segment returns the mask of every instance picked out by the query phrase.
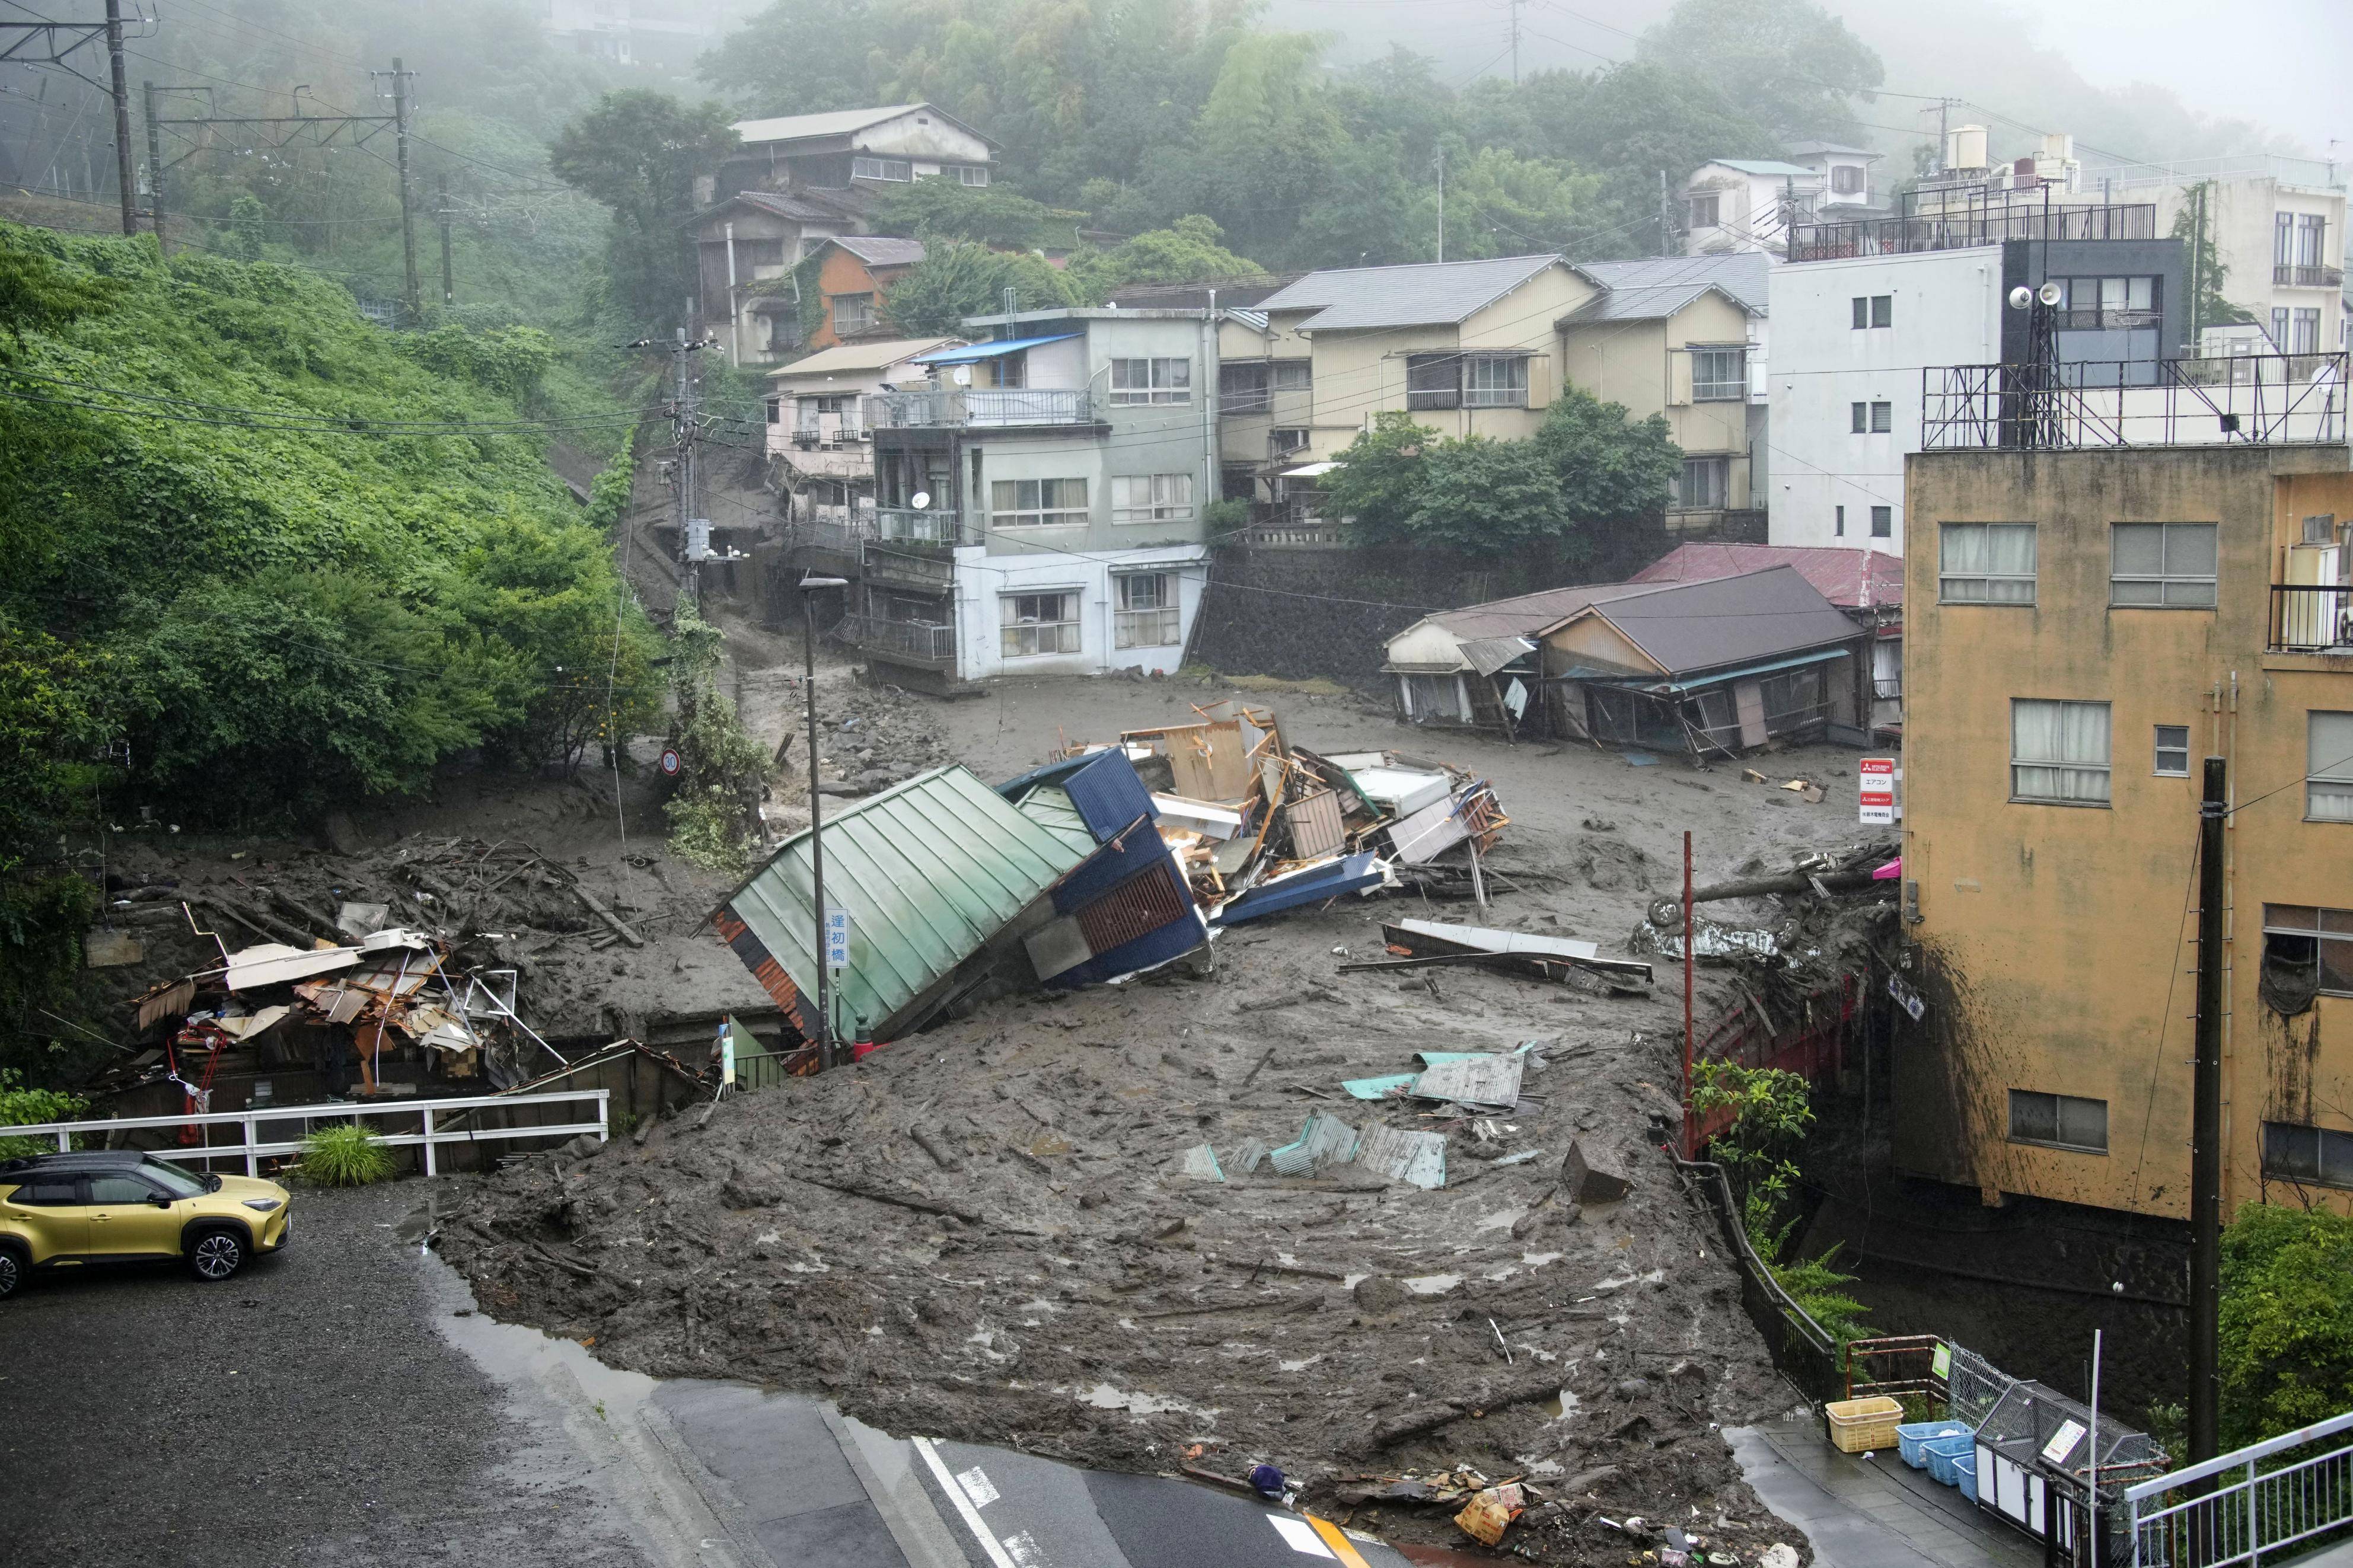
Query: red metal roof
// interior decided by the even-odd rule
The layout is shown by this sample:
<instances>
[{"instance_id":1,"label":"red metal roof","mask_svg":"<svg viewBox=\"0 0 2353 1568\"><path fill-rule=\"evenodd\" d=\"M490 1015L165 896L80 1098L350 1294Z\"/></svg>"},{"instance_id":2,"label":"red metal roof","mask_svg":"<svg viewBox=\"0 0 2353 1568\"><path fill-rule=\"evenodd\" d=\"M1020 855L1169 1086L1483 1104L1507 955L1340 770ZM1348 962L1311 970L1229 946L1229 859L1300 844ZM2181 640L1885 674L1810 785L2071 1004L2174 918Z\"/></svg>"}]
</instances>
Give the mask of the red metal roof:
<instances>
[{"instance_id":1,"label":"red metal roof","mask_svg":"<svg viewBox=\"0 0 2353 1568\"><path fill-rule=\"evenodd\" d=\"M1904 569L1901 556L1861 548L1779 546L1734 543L1694 542L1683 544L1629 580L1639 584L1713 580L1786 564L1793 567L1830 602L1847 610L1890 608L1900 611L1904 597Z\"/></svg>"}]
</instances>

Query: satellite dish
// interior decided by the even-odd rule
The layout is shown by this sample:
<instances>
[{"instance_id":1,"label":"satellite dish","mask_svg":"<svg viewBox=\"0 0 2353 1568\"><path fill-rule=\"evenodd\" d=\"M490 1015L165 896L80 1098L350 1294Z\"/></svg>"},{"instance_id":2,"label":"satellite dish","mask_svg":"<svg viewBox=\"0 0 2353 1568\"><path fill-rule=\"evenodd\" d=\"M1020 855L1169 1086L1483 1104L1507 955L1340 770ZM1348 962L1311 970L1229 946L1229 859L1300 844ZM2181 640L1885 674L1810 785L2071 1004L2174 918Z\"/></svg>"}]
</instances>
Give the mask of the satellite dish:
<instances>
[{"instance_id":1,"label":"satellite dish","mask_svg":"<svg viewBox=\"0 0 2353 1568\"><path fill-rule=\"evenodd\" d=\"M958 365L952 370L952 379L954 384L961 387L970 386L972 378L969 366Z\"/></svg>"},{"instance_id":2,"label":"satellite dish","mask_svg":"<svg viewBox=\"0 0 2353 1568\"><path fill-rule=\"evenodd\" d=\"M926 509L930 505L931 498L928 491L918 490L909 498L911 506L917 510Z\"/></svg>"},{"instance_id":3,"label":"satellite dish","mask_svg":"<svg viewBox=\"0 0 2353 1568\"><path fill-rule=\"evenodd\" d=\"M2010 306L2014 310L2027 310L2033 301L2033 291L2023 284L2013 288L2009 296Z\"/></svg>"},{"instance_id":4,"label":"satellite dish","mask_svg":"<svg viewBox=\"0 0 2353 1568\"><path fill-rule=\"evenodd\" d=\"M2063 299L2063 291L2058 283L2046 281L2041 287L2037 294L2038 300L2047 308L2056 308Z\"/></svg>"}]
</instances>

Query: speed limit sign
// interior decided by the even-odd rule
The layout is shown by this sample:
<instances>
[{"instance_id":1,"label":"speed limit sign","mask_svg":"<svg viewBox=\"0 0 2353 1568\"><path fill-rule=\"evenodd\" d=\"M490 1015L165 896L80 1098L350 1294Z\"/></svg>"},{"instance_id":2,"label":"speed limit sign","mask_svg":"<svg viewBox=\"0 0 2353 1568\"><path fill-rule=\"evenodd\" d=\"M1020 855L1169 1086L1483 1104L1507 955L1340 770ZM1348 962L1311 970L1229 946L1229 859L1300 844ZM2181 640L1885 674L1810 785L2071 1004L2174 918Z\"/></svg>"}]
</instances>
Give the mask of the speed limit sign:
<instances>
[{"instance_id":1,"label":"speed limit sign","mask_svg":"<svg viewBox=\"0 0 2353 1568\"><path fill-rule=\"evenodd\" d=\"M667 777L676 777L680 773L682 765L680 754L674 748L668 748L661 752L659 765L663 775Z\"/></svg>"}]
</instances>

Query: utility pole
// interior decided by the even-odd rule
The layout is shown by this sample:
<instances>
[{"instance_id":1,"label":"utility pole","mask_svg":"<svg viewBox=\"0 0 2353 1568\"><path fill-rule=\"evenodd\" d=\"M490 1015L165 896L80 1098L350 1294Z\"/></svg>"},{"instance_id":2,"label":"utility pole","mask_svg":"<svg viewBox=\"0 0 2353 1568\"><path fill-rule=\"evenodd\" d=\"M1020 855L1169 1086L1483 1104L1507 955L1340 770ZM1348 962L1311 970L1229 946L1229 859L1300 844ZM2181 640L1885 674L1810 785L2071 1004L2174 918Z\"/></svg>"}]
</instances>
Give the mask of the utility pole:
<instances>
[{"instance_id":1,"label":"utility pole","mask_svg":"<svg viewBox=\"0 0 2353 1568\"><path fill-rule=\"evenodd\" d=\"M2189 1395L2189 1459L2192 1465L2215 1457L2219 1447L2219 1326L2222 1156L2221 1145L2223 883L2223 844L2227 817L2227 760L2211 755L2205 759L2200 821L2199 887L2190 1198L2192 1241L2190 1266L2190 1373Z\"/></svg>"},{"instance_id":2,"label":"utility pole","mask_svg":"<svg viewBox=\"0 0 2353 1568\"><path fill-rule=\"evenodd\" d=\"M166 240L160 130L157 109L157 89L152 81L142 81L142 99L148 155L150 212L159 254L164 252Z\"/></svg>"},{"instance_id":3,"label":"utility pole","mask_svg":"<svg viewBox=\"0 0 2353 1568\"><path fill-rule=\"evenodd\" d=\"M127 236L134 236L138 230L135 182L130 125L121 0L106 0L106 30L118 170L122 232Z\"/></svg>"},{"instance_id":4,"label":"utility pole","mask_svg":"<svg viewBox=\"0 0 2353 1568\"><path fill-rule=\"evenodd\" d=\"M2207 185L2200 184L2197 195L2190 264L2188 347L2194 355L2201 340L2199 313L2200 300L2201 267L2205 238L2206 196Z\"/></svg>"},{"instance_id":5,"label":"utility pole","mask_svg":"<svg viewBox=\"0 0 2353 1568\"><path fill-rule=\"evenodd\" d=\"M1674 226L1672 210L1666 171L1659 170L1660 192L1660 255L1663 257L1672 255Z\"/></svg>"},{"instance_id":6,"label":"utility pole","mask_svg":"<svg viewBox=\"0 0 2353 1568\"><path fill-rule=\"evenodd\" d=\"M1440 263L1444 262L1445 210L1444 160L1443 148L1441 144L1438 149L1436 156L1438 215L1436 260Z\"/></svg>"},{"instance_id":7,"label":"utility pole","mask_svg":"<svg viewBox=\"0 0 2353 1568\"><path fill-rule=\"evenodd\" d=\"M392 70L397 172L404 260L405 303L412 324L421 317L421 301L413 223L409 150L409 85L415 74L406 71L400 58L393 58Z\"/></svg>"},{"instance_id":8,"label":"utility pole","mask_svg":"<svg viewBox=\"0 0 2353 1568\"><path fill-rule=\"evenodd\" d=\"M700 553L695 547L694 514L696 418L692 405L688 360L693 345L689 344L687 328L680 327L676 334L675 398L673 418L680 544L683 566L683 595L699 611Z\"/></svg>"},{"instance_id":9,"label":"utility pole","mask_svg":"<svg viewBox=\"0 0 2353 1568\"><path fill-rule=\"evenodd\" d=\"M1520 84L1520 44L1521 40L1520 12L1525 0L1508 0L1512 80L1515 87Z\"/></svg>"},{"instance_id":10,"label":"utility pole","mask_svg":"<svg viewBox=\"0 0 2353 1568\"><path fill-rule=\"evenodd\" d=\"M454 304L451 241L451 211L449 205L448 174L444 171L439 174L438 183L438 212L440 248L442 300L446 308Z\"/></svg>"}]
</instances>

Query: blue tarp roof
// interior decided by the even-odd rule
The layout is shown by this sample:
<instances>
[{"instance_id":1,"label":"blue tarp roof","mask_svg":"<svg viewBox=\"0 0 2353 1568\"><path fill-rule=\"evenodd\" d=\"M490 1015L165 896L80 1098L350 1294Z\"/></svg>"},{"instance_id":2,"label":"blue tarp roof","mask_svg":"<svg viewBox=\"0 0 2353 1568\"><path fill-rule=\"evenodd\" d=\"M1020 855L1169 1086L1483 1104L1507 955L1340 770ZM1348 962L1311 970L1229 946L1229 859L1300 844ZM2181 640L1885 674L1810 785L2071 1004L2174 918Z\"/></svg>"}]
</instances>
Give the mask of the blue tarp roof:
<instances>
[{"instance_id":1,"label":"blue tarp roof","mask_svg":"<svg viewBox=\"0 0 2353 1568\"><path fill-rule=\"evenodd\" d=\"M1032 347L1082 336L1082 332L1066 332L1055 334L984 342L918 356L914 363L929 364L950 364L973 362L1023 351Z\"/></svg>"}]
</instances>

